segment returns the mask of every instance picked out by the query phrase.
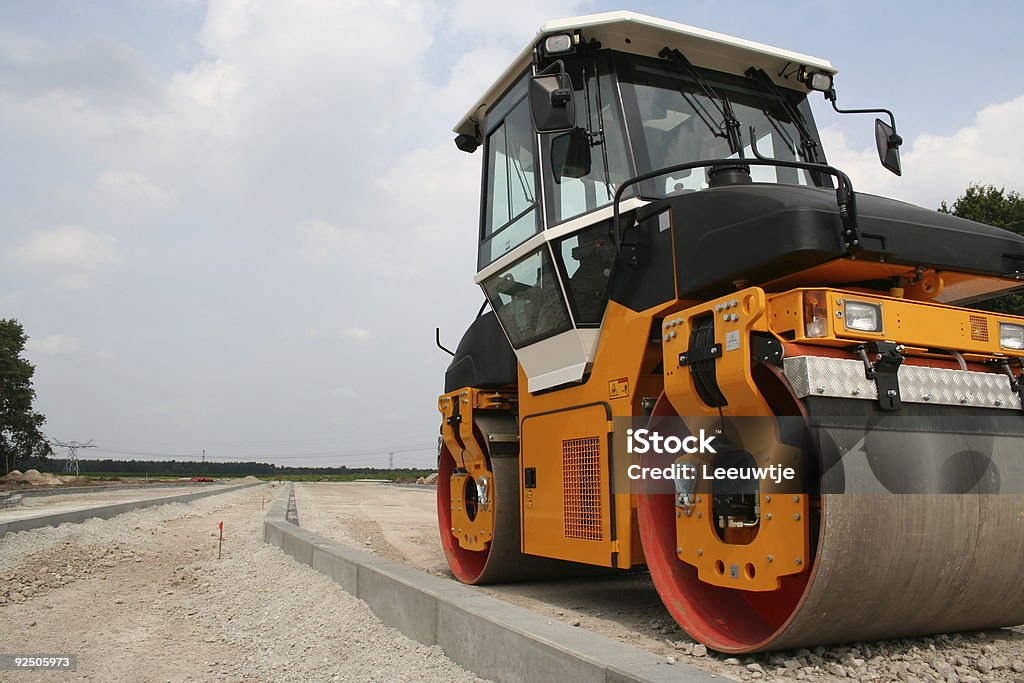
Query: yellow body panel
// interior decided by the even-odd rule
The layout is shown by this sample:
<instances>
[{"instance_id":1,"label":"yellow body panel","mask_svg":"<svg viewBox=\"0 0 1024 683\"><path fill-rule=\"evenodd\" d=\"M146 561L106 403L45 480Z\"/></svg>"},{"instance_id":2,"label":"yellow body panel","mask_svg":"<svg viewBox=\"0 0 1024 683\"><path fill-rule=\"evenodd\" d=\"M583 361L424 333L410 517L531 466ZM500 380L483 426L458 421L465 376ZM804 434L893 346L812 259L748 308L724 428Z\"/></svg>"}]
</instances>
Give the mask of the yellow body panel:
<instances>
[{"instance_id":1,"label":"yellow body panel","mask_svg":"<svg viewBox=\"0 0 1024 683\"><path fill-rule=\"evenodd\" d=\"M609 466L610 429L607 403L596 403L555 412L529 415L521 422L521 439L530 446L521 455L522 472L533 470L530 482L522 481L522 548L525 553L611 567L618 545L614 540Z\"/></svg>"},{"instance_id":2,"label":"yellow body panel","mask_svg":"<svg viewBox=\"0 0 1024 683\"><path fill-rule=\"evenodd\" d=\"M525 466L528 461L553 472L564 468L563 442L574 438L598 436L600 440L599 461L602 491L608 492L613 471L624 470L625 466L616 461L613 469L608 460L627 456L615 452L607 437L612 430L610 419L642 414L643 397L657 397L661 391L661 375L652 373L661 360L660 344L650 342L651 324L659 309L637 313L611 301L607 309L592 371L584 383L533 396L526 389L527 383L520 369L519 396L521 447ZM614 493L601 507L610 518L601 526L607 533L600 542L584 542L567 534L565 504L562 491L529 493L524 487L522 503L524 551L580 562L625 568L644 562L637 533L635 504L629 491ZM566 428L570 424L577 425L584 431L574 432ZM543 487L542 470L538 469L538 488Z\"/></svg>"},{"instance_id":3,"label":"yellow body panel","mask_svg":"<svg viewBox=\"0 0 1024 683\"><path fill-rule=\"evenodd\" d=\"M752 373L754 361L749 346L752 333L768 333L770 321L767 296L761 288L749 288L666 317L663 325L665 382L665 394L691 433L724 429L731 441L758 457L757 466L798 466L799 451L780 442L773 420L745 420L740 428L733 422L723 420L723 416L769 417L774 415L755 384ZM678 558L696 567L700 578L708 583L757 591L776 590L780 576L802 572L809 545L807 496L780 495L769 481L759 489L760 520L742 544L727 543L716 533L710 486L697 489L693 505L677 509L676 532ZM689 367L679 365L681 354L687 353L694 320L714 316L715 344L722 350L715 362L719 387L728 404L720 411L705 404L698 395ZM709 457L688 456L680 459L698 465L713 465Z\"/></svg>"}]
</instances>

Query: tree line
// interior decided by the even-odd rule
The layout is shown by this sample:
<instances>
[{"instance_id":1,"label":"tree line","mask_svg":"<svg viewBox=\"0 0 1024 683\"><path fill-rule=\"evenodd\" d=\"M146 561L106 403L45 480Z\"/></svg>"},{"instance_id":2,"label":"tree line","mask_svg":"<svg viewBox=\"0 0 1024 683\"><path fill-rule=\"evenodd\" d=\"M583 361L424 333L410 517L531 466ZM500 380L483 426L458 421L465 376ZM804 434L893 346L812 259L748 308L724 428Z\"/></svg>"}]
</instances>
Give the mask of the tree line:
<instances>
[{"instance_id":1,"label":"tree line","mask_svg":"<svg viewBox=\"0 0 1024 683\"><path fill-rule=\"evenodd\" d=\"M221 462L168 460L164 461L119 460L109 459L83 459L79 458L80 471L91 475L118 474L179 477L188 476L251 476L326 475L353 475L370 476L400 474L411 476L424 476L433 471L413 468L347 467L314 467L280 466L271 463L252 461ZM58 474L62 472L64 464L63 459L45 458L28 458L19 463L20 467Z\"/></svg>"}]
</instances>

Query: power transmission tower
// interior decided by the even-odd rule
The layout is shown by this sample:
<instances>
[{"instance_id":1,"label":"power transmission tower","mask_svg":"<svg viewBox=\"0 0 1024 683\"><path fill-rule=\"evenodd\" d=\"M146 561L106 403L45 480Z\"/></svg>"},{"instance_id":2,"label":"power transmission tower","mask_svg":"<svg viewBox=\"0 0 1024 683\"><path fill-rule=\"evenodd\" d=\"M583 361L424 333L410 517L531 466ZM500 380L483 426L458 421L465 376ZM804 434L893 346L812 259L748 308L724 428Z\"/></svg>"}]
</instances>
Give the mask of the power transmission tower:
<instances>
[{"instance_id":1,"label":"power transmission tower","mask_svg":"<svg viewBox=\"0 0 1024 683\"><path fill-rule=\"evenodd\" d=\"M389 452L388 468L390 469L394 469L394 454L392 451L390 454Z\"/></svg>"},{"instance_id":2,"label":"power transmission tower","mask_svg":"<svg viewBox=\"0 0 1024 683\"><path fill-rule=\"evenodd\" d=\"M92 439L85 443L81 443L76 441L62 442L53 438L53 444L67 450L67 456L64 471L65 475L73 472L75 476L79 476L79 462L77 452L79 448L94 448Z\"/></svg>"}]
</instances>

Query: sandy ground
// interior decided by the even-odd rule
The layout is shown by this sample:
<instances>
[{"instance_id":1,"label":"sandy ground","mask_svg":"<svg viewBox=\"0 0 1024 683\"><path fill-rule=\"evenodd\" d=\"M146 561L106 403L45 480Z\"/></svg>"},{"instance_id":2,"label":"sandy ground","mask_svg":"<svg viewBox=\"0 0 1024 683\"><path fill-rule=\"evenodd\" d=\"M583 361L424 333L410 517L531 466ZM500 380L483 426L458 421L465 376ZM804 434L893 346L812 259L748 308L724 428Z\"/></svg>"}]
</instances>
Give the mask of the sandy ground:
<instances>
[{"instance_id":1,"label":"sandy ground","mask_svg":"<svg viewBox=\"0 0 1024 683\"><path fill-rule=\"evenodd\" d=\"M6 535L0 545L0 653L77 653L77 673L0 672L0 680L33 681L71 680L102 681L472 681L477 679L448 660L439 649L426 647L381 624L366 605L323 576L262 542L263 501L279 491L269 486L260 486L184 504L172 504L127 513L114 518ZM224 521L223 559L217 560L216 524Z\"/></svg>"},{"instance_id":2,"label":"sandy ground","mask_svg":"<svg viewBox=\"0 0 1024 683\"><path fill-rule=\"evenodd\" d=\"M837 680L847 678L869 681L1012 681L1024 683L1024 630L1018 628L966 634L854 644L846 647L823 647L737 658L710 652L690 639L675 623L661 603L647 573L634 572L606 578L579 579L476 588L504 600L655 653L741 680ZM295 485L300 524L305 528L438 575L451 577L437 535L435 501L436 490L362 483L303 483Z\"/></svg>"},{"instance_id":3,"label":"sandy ground","mask_svg":"<svg viewBox=\"0 0 1024 683\"><path fill-rule=\"evenodd\" d=\"M23 498L21 504L15 507L0 509L0 522L29 518L45 515L79 510L118 503L159 498L206 490L220 484L209 484L201 485L183 484L182 486L115 490L86 493L74 493L39 496L27 496Z\"/></svg>"}]
</instances>

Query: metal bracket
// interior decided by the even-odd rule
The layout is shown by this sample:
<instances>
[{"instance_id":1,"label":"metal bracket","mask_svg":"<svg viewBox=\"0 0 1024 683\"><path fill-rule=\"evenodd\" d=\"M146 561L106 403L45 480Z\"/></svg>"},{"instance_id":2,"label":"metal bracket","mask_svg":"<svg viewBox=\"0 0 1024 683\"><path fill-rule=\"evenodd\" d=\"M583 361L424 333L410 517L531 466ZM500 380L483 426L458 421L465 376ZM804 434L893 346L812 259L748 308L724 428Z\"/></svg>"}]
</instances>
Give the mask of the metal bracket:
<instances>
[{"instance_id":1,"label":"metal bracket","mask_svg":"<svg viewBox=\"0 0 1024 683\"><path fill-rule=\"evenodd\" d=\"M1008 359L995 359L985 363L1004 373L1008 378L1011 390L1018 394L1021 398L1021 407L1024 411L1024 360L1017 358L1017 361L1021 368L1021 375L1015 375Z\"/></svg>"},{"instance_id":2,"label":"metal bracket","mask_svg":"<svg viewBox=\"0 0 1024 683\"><path fill-rule=\"evenodd\" d=\"M642 409L645 417L650 417L652 413L657 401L657 397L644 397L641 401Z\"/></svg>"},{"instance_id":3,"label":"metal bracket","mask_svg":"<svg viewBox=\"0 0 1024 683\"><path fill-rule=\"evenodd\" d=\"M720 344L715 344L707 348L701 349L695 349L679 354L679 366L682 367L688 366L702 361L720 358L722 354L722 348Z\"/></svg>"},{"instance_id":4,"label":"metal bracket","mask_svg":"<svg viewBox=\"0 0 1024 683\"><path fill-rule=\"evenodd\" d=\"M775 365L781 365L784 357L784 349L782 343L778 340L772 337L762 336L761 334L753 333L750 339L750 347L752 360Z\"/></svg>"},{"instance_id":5,"label":"metal bracket","mask_svg":"<svg viewBox=\"0 0 1024 683\"><path fill-rule=\"evenodd\" d=\"M452 415L445 420L446 425L451 426L456 428L462 421L462 417L460 413L460 405L457 397L453 409Z\"/></svg>"},{"instance_id":6,"label":"metal bracket","mask_svg":"<svg viewBox=\"0 0 1024 683\"><path fill-rule=\"evenodd\" d=\"M902 403L898 378L898 371L904 360L904 356L900 353L904 347L888 341L879 341L855 346L853 352L860 357L864 365L866 378L875 382L877 389L880 408L885 411L894 411L902 409ZM877 355L877 360L873 364L867 355L869 351Z\"/></svg>"}]
</instances>

